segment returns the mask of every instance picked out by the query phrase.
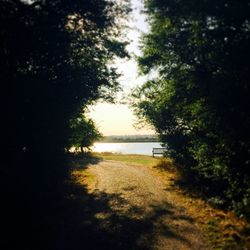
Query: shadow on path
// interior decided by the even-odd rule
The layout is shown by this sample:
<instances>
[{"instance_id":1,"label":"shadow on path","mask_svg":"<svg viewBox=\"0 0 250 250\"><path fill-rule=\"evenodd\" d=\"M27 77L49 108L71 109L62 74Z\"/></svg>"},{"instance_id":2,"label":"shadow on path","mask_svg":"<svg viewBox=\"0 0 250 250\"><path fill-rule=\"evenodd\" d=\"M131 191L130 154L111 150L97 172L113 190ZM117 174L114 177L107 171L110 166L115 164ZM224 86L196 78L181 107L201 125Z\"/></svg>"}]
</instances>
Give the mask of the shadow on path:
<instances>
[{"instance_id":1,"label":"shadow on path","mask_svg":"<svg viewBox=\"0 0 250 250\"><path fill-rule=\"evenodd\" d=\"M186 245L186 249L191 249L190 242L179 234L176 234L176 230L172 230L174 225L168 226L168 223L160 223L167 218L170 221L187 221L192 223L192 219L186 216L177 216L172 205L166 202L159 205L151 206L149 213L145 213L142 207L131 206L120 194L108 194L97 190L89 194L86 186L82 184L78 184L71 182L68 186L67 200L64 202L62 212L58 214L59 229L52 249L69 250L78 250L83 249L92 250L117 250L121 249L125 250L140 249L153 249L156 237L161 236L179 241L184 245ZM78 167L83 168L90 163L96 163L102 160L100 158L96 159L91 159L91 162L84 160L78 161Z\"/></svg>"}]
</instances>

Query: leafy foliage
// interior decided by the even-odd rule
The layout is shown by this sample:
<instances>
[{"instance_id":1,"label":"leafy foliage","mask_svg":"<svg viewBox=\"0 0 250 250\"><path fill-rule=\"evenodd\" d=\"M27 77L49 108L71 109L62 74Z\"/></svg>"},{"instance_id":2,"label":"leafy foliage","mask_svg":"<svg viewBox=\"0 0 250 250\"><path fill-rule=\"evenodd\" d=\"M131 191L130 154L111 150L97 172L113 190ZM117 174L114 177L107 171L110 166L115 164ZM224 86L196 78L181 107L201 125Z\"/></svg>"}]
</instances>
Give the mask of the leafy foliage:
<instances>
[{"instance_id":1,"label":"leafy foliage","mask_svg":"<svg viewBox=\"0 0 250 250\"><path fill-rule=\"evenodd\" d=\"M82 115L77 117L70 120L70 129L71 131L69 140L68 149L72 148L70 147L80 148L82 153L84 150L84 148L87 149L97 140L101 139L103 137L101 133L98 131L94 122L92 119L88 119Z\"/></svg>"},{"instance_id":2,"label":"leafy foliage","mask_svg":"<svg viewBox=\"0 0 250 250\"><path fill-rule=\"evenodd\" d=\"M169 154L182 166L184 171L207 190L209 195L217 197L225 204L234 208L238 211L249 213L250 195L250 167L249 137L250 113L248 107L250 94L249 83L249 62L250 50L248 45L250 41L250 5L248 0L239 2L227 0L199 1L176 1L146 0L145 5L150 25L150 32L143 37L142 45L143 55L138 60L142 73L146 74L152 72L156 76L139 88L133 93L134 99L133 107L137 115L154 126L161 139L169 148Z\"/></svg>"},{"instance_id":3,"label":"leafy foliage","mask_svg":"<svg viewBox=\"0 0 250 250\"><path fill-rule=\"evenodd\" d=\"M64 150L68 145L70 133L70 119L80 113L84 106L99 98L110 98L110 93L115 92L118 87L116 69L110 64L114 58L128 56L125 48L126 42L120 39L121 27L129 9L128 1L86 0L79 1L57 0L53 1L41 0L28 1L20 0L0 0L0 61L2 116L2 130L3 134L2 143L4 145L1 174L1 191L8 190L2 194L3 213L10 214L12 218L3 222L8 243L19 249L49 249L46 245L46 237L39 235L44 230L48 236L47 228L51 228L48 220L50 211L57 211L54 206L61 190L61 186L67 175L69 168L65 159ZM52 250L58 248L51 245ZM17 236L16 240L11 240Z\"/></svg>"}]
</instances>

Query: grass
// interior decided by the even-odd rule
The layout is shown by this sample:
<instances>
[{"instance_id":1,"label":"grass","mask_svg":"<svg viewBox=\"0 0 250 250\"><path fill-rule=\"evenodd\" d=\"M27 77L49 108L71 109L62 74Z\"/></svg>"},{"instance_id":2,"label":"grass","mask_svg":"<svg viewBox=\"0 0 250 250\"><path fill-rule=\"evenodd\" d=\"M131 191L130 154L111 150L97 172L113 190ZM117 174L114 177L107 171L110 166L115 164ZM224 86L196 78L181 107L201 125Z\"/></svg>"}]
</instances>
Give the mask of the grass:
<instances>
[{"instance_id":1,"label":"grass","mask_svg":"<svg viewBox=\"0 0 250 250\"><path fill-rule=\"evenodd\" d=\"M88 187L92 187L95 183L96 177L87 169L80 169L76 170L73 170L72 172L72 176L74 180L75 180L77 184L83 185L87 185Z\"/></svg>"},{"instance_id":2,"label":"grass","mask_svg":"<svg viewBox=\"0 0 250 250\"><path fill-rule=\"evenodd\" d=\"M117 154L106 152L108 153L96 153L92 154L96 157L99 157L105 160L119 161L135 165L141 165L149 167L152 167L158 163L159 163L160 159L161 158L154 158L150 156L142 155L131 154L129 155L121 154Z\"/></svg>"},{"instance_id":3,"label":"grass","mask_svg":"<svg viewBox=\"0 0 250 250\"><path fill-rule=\"evenodd\" d=\"M71 177L74 183L81 185L84 185L90 187L88 188L93 188L95 184L96 180L96 179L95 175L91 173L89 169L86 166L92 161L90 160L94 157L91 155L86 155L84 156L80 155L76 155L78 156L73 156L71 160L72 167L71 168Z\"/></svg>"}]
</instances>

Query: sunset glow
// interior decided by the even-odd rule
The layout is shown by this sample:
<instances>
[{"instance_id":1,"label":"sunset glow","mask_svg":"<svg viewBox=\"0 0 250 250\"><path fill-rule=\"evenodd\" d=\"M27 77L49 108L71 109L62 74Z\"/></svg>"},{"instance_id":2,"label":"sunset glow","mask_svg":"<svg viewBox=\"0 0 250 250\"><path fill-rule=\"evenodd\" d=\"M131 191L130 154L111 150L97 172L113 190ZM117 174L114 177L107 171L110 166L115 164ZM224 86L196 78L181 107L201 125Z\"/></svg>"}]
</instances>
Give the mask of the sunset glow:
<instances>
[{"instance_id":1,"label":"sunset glow","mask_svg":"<svg viewBox=\"0 0 250 250\"><path fill-rule=\"evenodd\" d=\"M154 132L148 128L144 127L139 130L134 128L134 126L136 119L132 112L127 105L115 104L99 103L94 106L90 107L90 111L89 115L96 123L101 133L105 135L126 135L149 134L153 134ZM140 13L142 9L142 4L140 0L133 0L131 2L133 10L132 13L133 19L129 20L129 25L131 28L128 33L128 38L131 42L127 47L128 51L131 53L132 57L130 60L117 60L117 64L118 72L122 74L119 81L124 93L129 93L134 86L142 84L145 79L143 77L139 77L137 64L132 55L140 55L139 45L140 37L142 33L147 31L147 26L145 20L145 16Z\"/></svg>"}]
</instances>

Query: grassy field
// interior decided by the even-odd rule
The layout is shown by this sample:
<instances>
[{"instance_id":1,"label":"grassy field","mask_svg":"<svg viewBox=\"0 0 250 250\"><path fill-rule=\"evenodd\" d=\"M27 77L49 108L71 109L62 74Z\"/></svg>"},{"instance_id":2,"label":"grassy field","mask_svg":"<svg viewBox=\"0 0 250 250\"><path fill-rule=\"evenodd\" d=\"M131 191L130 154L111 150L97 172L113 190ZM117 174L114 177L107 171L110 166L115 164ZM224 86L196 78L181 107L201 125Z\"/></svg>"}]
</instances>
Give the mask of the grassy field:
<instances>
[{"instance_id":1,"label":"grassy field","mask_svg":"<svg viewBox=\"0 0 250 250\"><path fill-rule=\"evenodd\" d=\"M142 165L150 167L152 167L158 163L160 163L159 162L161 158L154 158L151 156L131 154L129 155L122 154L104 153L96 153L92 154L96 157L99 157L104 159L105 160L119 161L135 165Z\"/></svg>"},{"instance_id":2,"label":"grassy field","mask_svg":"<svg viewBox=\"0 0 250 250\"><path fill-rule=\"evenodd\" d=\"M106 153L96 153L89 157L91 157L96 160L106 160L122 162L135 165L140 165L148 167L153 174L158 176L166 186L167 189L178 203L185 207L190 215L194 218L197 224L203 231L211 243L214 249L237 250L250 250L250 226L244 218L238 218L233 212L221 210L212 206L201 196L199 192L194 190L190 184L185 181L174 165L171 159L159 157L155 158L151 156L139 155L129 155ZM77 168L79 170L74 170L73 173L79 183L87 181L88 185L94 184L94 176L90 175L87 170Z\"/></svg>"}]
</instances>

